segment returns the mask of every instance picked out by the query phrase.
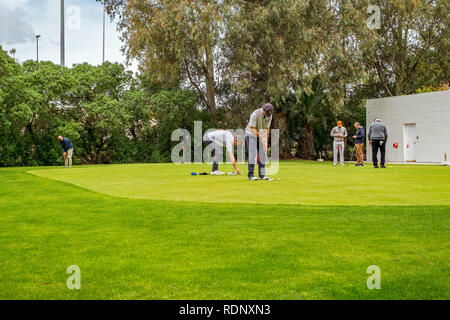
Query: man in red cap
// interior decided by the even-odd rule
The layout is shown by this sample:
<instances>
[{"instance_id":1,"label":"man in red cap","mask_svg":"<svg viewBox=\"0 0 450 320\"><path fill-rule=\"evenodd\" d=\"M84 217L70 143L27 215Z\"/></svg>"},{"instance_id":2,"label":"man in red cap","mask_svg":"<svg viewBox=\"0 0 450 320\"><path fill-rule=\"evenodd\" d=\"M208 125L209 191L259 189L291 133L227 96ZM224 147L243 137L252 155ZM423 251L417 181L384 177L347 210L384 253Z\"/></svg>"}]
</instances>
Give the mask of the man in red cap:
<instances>
[{"instance_id":1,"label":"man in red cap","mask_svg":"<svg viewBox=\"0 0 450 320\"><path fill-rule=\"evenodd\" d=\"M331 133L331 137L335 138L334 139L333 146L333 156L334 166L338 165L337 164L338 158L338 151L339 153L340 165L344 167L344 157L345 139L348 135L346 128L342 126L342 121L338 121L337 126L332 129Z\"/></svg>"}]
</instances>

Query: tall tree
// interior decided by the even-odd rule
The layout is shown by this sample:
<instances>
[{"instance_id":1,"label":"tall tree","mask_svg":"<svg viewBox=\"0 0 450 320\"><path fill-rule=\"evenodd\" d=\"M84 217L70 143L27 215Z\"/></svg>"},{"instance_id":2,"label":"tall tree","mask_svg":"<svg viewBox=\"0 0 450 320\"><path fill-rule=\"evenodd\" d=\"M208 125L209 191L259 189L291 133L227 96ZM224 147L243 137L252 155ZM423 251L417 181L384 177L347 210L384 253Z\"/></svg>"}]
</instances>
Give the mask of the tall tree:
<instances>
[{"instance_id":1,"label":"tall tree","mask_svg":"<svg viewBox=\"0 0 450 320\"><path fill-rule=\"evenodd\" d=\"M373 92L368 97L378 97L402 95L415 93L421 86L448 82L449 44L449 2L445 0L397 0L393 1L383 0L372 1L366 0L339 0L339 4L344 12L342 21L348 28L348 38L354 40L357 49L351 52L356 56L365 70L365 76L359 79L359 84L367 89L366 92ZM379 28L369 28L367 9L371 5L377 5L380 10L380 23Z\"/></svg>"},{"instance_id":2,"label":"tall tree","mask_svg":"<svg viewBox=\"0 0 450 320\"><path fill-rule=\"evenodd\" d=\"M216 97L216 87L220 77L218 65L219 61L217 52L223 26L221 10L225 7L221 1L203 0L199 1L143 0L131 0L125 1L103 0L109 14L113 17L119 17L118 26L122 34L122 38L125 43L125 51L129 59L137 59L141 70L150 82L167 89L182 86L190 87L196 90L204 104L214 114L217 108Z\"/></svg>"},{"instance_id":3,"label":"tall tree","mask_svg":"<svg viewBox=\"0 0 450 320\"><path fill-rule=\"evenodd\" d=\"M314 76L307 64L314 58L319 58L319 48L321 44L317 39L320 29L316 20L311 19L311 10L321 10L317 2L304 0L246 1L240 0L230 1L232 9L227 12L226 19L227 30L225 46L223 51L228 63L229 78L234 82L233 88L249 97L251 101L259 103L265 100L275 101L283 97L289 96L293 89L309 89L309 85ZM294 88L297 84L301 84L301 88Z\"/></svg>"}]
</instances>

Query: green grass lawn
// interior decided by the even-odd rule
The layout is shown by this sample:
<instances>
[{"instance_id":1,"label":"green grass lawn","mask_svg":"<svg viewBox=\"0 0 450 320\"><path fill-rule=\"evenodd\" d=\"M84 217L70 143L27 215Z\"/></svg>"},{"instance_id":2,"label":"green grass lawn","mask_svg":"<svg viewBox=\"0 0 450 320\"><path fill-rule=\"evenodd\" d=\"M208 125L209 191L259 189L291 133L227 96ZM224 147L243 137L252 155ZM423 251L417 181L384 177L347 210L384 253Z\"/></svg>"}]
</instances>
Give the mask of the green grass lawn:
<instances>
[{"instance_id":1,"label":"green grass lawn","mask_svg":"<svg viewBox=\"0 0 450 320\"><path fill-rule=\"evenodd\" d=\"M433 166L392 166L385 170L369 168L341 167L311 162L282 162L277 177L280 181L247 181L245 176L189 176L192 171L202 172L211 169L206 165L184 165L160 164L93 166L79 167L69 170L58 168L0 168L0 299L450 299L450 168ZM81 268L81 290L68 290L66 286L66 268L75 264ZM366 268L377 264L381 269L381 290L368 290ZM222 166L222 170L231 171L231 167Z\"/></svg>"}]
</instances>

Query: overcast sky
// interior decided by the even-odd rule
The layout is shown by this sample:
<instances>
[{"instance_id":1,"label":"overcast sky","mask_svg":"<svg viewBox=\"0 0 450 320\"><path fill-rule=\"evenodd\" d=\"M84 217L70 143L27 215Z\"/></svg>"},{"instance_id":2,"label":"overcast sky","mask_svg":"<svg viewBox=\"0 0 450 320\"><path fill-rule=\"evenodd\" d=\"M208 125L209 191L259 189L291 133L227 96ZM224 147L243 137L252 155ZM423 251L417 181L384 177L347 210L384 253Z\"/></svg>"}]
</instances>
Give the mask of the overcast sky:
<instances>
[{"instance_id":1,"label":"overcast sky","mask_svg":"<svg viewBox=\"0 0 450 320\"><path fill-rule=\"evenodd\" d=\"M60 60L60 0L0 0L0 45L7 51L13 48L17 49L16 58L20 62L30 59L36 59L36 42L35 35L41 35L39 42L39 60L47 60L59 64ZM102 5L94 0L65 0L66 36L66 66L72 66L73 64L87 62L93 65L102 64L102 26L103 12ZM119 38L119 34L116 30L116 25L107 16L106 33L106 52L105 57L106 61L125 63L125 58L120 50L122 44ZM128 67L134 71L136 67Z\"/></svg>"}]
</instances>

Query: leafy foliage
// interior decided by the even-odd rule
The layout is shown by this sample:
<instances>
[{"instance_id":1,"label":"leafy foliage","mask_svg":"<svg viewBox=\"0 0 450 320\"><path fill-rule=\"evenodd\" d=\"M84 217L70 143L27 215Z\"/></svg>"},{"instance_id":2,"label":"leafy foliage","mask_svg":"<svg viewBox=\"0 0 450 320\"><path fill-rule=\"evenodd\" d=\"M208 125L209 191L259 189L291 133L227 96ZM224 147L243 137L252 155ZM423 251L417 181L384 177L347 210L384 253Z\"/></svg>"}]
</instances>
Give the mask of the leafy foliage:
<instances>
[{"instance_id":1,"label":"leafy foliage","mask_svg":"<svg viewBox=\"0 0 450 320\"><path fill-rule=\"evenodd\" d=\"M45 165L62 164L61 148L56 138L59 134L68 137L75 146L74 163L107 163L167 161L170 148L166 135L167 131L175 126L193 123L200 111L196 109L196 97L191 91L174 89L165 93L156 94L151 113L150 97L137 82L135 78L119 64L106 63L96 67L86 64L77 65L70 69L61 67L50 62L42 62L26 61L22 66L16 63L1 49L0 54L1 62L0 71L2 75L0 85L0 166ZM176 113L185 115L186 119L181 122L177 121ZM152 154L160 154L166 157L152 157ZM158 126L152 126L152 122L157 121ZM168 137L170 143L170 133Z\"/></svg>"},{"instance_id":2,"label":"leafy foliage","mask_svg":"<svg viewBox=\"0 0 450 320\"><path fill-rule=\"evenodd\" d=\"M449 75L449 2L444 0L271 0L217 0L213 1L129 0L97 0L104 4L109 14L117 19L127 57L139 61L140 74L136 77L126 71L122 65L107 63L96 67L81 63L69 69L49 63L28 61L20 65L0 49L0 165L39 165L61 163L60 149L54 139L59 133L68 137L75 143L75 163L145 162L168 161L171 147L170 134L174 128L192 129L194 120L205 120L209 127L244 128L251 112L262 103L269 101L275 105L274 127L281 130L281 149L283 157L313 158L331 148L329 131L338 118L349 130L354 122L365 123L364 105L367 99L448 89ZM369 27L369 5L377 5L380 9L380 29Z\"/></svg>"}]
</instances>

